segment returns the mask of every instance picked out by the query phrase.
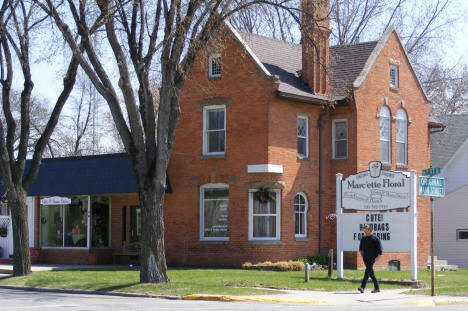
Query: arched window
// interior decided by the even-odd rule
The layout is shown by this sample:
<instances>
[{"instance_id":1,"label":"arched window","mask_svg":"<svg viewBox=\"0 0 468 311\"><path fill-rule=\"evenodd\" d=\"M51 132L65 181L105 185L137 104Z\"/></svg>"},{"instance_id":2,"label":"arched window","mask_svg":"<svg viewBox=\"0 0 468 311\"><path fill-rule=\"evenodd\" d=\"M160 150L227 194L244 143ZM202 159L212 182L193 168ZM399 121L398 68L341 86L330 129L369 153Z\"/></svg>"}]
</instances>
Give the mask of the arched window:
<instances>
[{"instance_id":1,"label":"arched window","mask_svg":"<svg viewBox=\"0 0 468 311\"><path fill-rule=\"evenodd\" d=\"M391 124L390 111L387 106L383 106L380 111L380 158L381 162L386 163L391 163Z\"/></svg>"},{"instance_id":2,"label":"arched window","mask_svg":"<svg viewBox=\"0 0 468 311\"><path fill-rule=\"evenodd\" d=\"M408 165L407 156L407 115L404 109L398 109L396 116L396 144L397 160L397 164Z\"/></svg>"},{"instance_id":3,"label":"arched window","mask_svg":"<svg viewBox=\"0 0 468 311\"><path fill-rule=\"evenodd\" d=\"M307 235L307 210L308 206L306 198L304 194L302 193L297 193L294 200L295 223L295 237L306 237Z\"/></svg>"}]
</instances>

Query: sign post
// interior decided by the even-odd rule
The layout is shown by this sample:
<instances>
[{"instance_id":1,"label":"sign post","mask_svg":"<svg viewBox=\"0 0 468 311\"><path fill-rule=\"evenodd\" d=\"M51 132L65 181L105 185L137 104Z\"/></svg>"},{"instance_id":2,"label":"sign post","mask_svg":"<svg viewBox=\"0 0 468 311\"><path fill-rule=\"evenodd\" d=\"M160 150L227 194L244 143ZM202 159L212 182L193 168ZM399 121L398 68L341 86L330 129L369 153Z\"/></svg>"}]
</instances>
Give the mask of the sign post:
<instances>
[{"instance_id":1,"label":"sign post","mask_svg":"<svg viewBox=\"0 0 468 311\"><path fill-rule=\"evenodd\" d=\"M434 287L435 276L434 257L434 201L433 203L434 197L445 197L445 178L440 178L432 177L434 175L440 173L440 168L431 168L422 171L423 175L428 175L431 177L420 176L419 179L419 194L422 196L430 196L431 222L431 282L431 296L435 296Z\"/></svg>"}]
</instances>

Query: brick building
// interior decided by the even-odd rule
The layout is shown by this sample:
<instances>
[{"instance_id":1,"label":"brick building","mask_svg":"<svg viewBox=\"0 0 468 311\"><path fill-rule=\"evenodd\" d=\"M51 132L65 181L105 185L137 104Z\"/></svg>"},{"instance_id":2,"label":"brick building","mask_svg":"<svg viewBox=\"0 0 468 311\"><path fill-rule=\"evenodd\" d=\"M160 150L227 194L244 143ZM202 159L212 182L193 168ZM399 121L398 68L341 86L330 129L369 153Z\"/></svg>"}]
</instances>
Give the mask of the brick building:
<instances>
[{"instance_id":1,"label":"brick building","mask_svg":"<svg viewBox=\"0 0 468 311\"><path fill-rule=\"evenodd\" d=\"M246 261L275 261L317 254L327 254L328 250L336 247L336 224L326 216L335 212L335 173L347 175L366 170L370 161L381 160L385 169L421 172L430 165L429 120L430 103L410 63L409 59L395 30L389 28L378 41L328 47L328 21L324 20L313 27L304 27L314 42L303 38L303 46L236 31L227 24L215 35L209 45L199 53L181 94L181 115L169 169L174 195L166 196L165 209L167 258L169 263L204 265L237 265ZM429 200L418 196L418 265L423 266L429 252ZM402 267L409 267L409 253L385 253L375 265L386 268L390 260L399 260ZM361 266L360 258L353 252L345 254L345 266Z\"/></svg>"},{"instance_id":2,"label":"brick building","mask_svg":"<svg viewBox=\"0 0 468 311\"><path fill-rule=\"evenodd\" d=\"M167 264L231 266L247 261L276 261L318 254L327 254L330 248L336 248L336 225L328 215L335 213L335 174L342 173L344 177L367 169L370 161L381 160L385 169L420 172L430 164L429 131L431 124L428 120L430 105L398 36L394 29L388 29L378 41L329 47L328 21L324 19L318 24L305 21L303 46L238 32L226 23L198 55L181 94L181 115L168 172L173 193L165 196L164 218ZM65 159L64 170L71 169L73 160L82 166L69 175L41 182L41 175L35 183L44 185L43 189L35 193L34 249L40 250L40 262L82 263L97 261L101 263L110 262L112 253L122 248L123 242L138 240L139 212L136 190L128 160L120 154L111 156ZM418 197L418 264L423 267L429 251L429 198ZM78 184L77 175L100 168L106 170L86 179L89 187L83 189L71 188L51 193L50 184L55 180L59 186ZM66 207L41 205L40 198L54 195L70 196L75 215ZM384 253L377 263L376 267L387 267L389 260L399 260L402 268L409 267L410 257L408 253ZM345 267L363 266L356 252L345 253ZM119 189L117 173L123 169L127 172L123 178L129 182ZM108 220L101 225L103 233L94 222L99 218ZM80 212L88 211L88 219L81 219ZM54 236L55 223L63 225ZM102 188L108 182L112 189ZM106 180L96 181L101 174ZM66 183L61 178L70 178Z\"/></svg>"}]
</instances>

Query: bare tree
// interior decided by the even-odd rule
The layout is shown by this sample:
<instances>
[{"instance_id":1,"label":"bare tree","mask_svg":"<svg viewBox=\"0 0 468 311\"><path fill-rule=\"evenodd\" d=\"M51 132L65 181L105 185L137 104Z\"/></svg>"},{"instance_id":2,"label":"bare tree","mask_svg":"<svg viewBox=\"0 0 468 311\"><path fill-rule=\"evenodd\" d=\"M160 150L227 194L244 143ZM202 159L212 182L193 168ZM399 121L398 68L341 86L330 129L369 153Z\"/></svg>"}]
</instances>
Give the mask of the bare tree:
<instances>
[{"instance_id":1,"label":"bare tree","mask_svg":"<svg viewBox=\"0 0 468 311\"><path fill-rule=\"evenodd\" d=\"M142 250L140 260L140 282L168 282L164 245L164 230L163 205L166 186L166 171L174 142L175 132L180 114L179 97L182 88L199 50L205 46L214 32L220 27L225 19L251 5L268 1L260 0L248 1L239 5L230 0L212 0L208 1L192 0L158 0L154 1L138 0L127 1L121 0L75 1L66 1L68 7L59 6L60 2L51 0L34 0L47 12L51 15L69 45L77 56L82 67L96 88L108 104L116 127L132 163L136 178L139 199L142 210ZM117 72L117 84L112 78L111 73L96 54L95 44L90 34L93 30L93 25L103 24L105 35L100 42L105 42L112 57L112 63ZM159 106L155 111L155 100L150 90L151 71L157 65L160 73ZM278 5L287 10L298 10L293 1L285 0ZM83 40L86 54L78 52L77 36ZM121 108L119 98L123 98L124 114ZM159 63L152 61L157 55ZM95 16L88 14L95 11Z\"/></svg>"},{"instance_id":2,"label":"bare tree","mask_svg":"<svg viewBox=\"0 0 468 311\"><path fill-rule=\"evenodd\" d=\"M428 93L429 97L433 99L431 114L435 115L448 115L464 113L468 113L468 69L466 65L458 69L457 66L450 68L444 68L439 65L435 65L430 72L428 76L424 78L425 84L424 86Z\"/></svg>"},{"instance_id":3,"label":"bare tree","mask_svg":"<svg viewBox=\"0 0 468 311\"><path fill-rule=\"evenodd\" d=\"M74 85L78 63L75 57L70 61L67 72L63 80L64 86L62 91L56 102L43 132L35 144L29 171L25 172L26 158L31 137L31 94L34 86L31 74L31 43L37 34L34 30L44 21L45 17L41 11L34 5L26 1L4 0L0 6L0 84L2 88L2 106L6 124L0 124L0 173L2 185L6 192L6 196L11 207L14 249L13 272L14 276L25 275L31 273L28 234L26 203L26 195L27 191L38 174L40 163L49 138L58 120L61 111ZM19 122L13 117L12 108L12 89L13 75L19 71L15 69L15 62L19 63L23 84L20 99L20 113ZM19 124L19 141L15 145L15 134Z\"/></svg>"}]
</instances>

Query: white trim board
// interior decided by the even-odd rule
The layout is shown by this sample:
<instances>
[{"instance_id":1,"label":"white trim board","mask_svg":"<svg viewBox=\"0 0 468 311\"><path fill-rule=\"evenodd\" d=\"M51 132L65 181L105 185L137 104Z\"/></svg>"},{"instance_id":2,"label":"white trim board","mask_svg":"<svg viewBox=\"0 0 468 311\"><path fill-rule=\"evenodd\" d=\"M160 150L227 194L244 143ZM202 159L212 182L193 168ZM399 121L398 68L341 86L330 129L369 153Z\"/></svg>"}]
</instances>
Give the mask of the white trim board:
<instances>
[{"instance_id":1,"label":"white trim board","mask_svg":"<svg viewBox=\"0 0 468 311\"><path fill-rule=\"evenodd\" d=\"M258 164L256 165L248 165L247 168L247 172L250 173L275 173L282 174L283 172L283 167L282 165L272 164Z\"/></svg>"}]
</instances>

